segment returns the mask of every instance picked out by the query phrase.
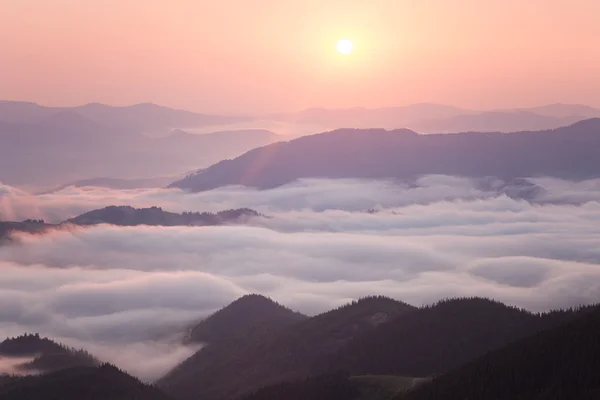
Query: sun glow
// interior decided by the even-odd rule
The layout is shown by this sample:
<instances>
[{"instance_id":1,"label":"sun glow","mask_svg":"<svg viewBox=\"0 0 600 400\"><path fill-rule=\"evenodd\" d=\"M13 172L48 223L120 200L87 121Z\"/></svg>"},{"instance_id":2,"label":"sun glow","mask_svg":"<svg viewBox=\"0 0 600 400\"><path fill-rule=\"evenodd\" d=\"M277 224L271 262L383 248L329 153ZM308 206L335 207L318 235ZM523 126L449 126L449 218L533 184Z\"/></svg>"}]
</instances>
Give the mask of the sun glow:
<instances>
[{"instance_id":1,"label":"sun glow","mask_svg":"<svg viewBox=\"0 0 600 400\"><path fill-rule=\"evenodd\" d=\"M350 54L353 50L353 45L352 41L346 39L342 39L337 42L337 51L342 54Z\"/></svg>"}]
</instances>

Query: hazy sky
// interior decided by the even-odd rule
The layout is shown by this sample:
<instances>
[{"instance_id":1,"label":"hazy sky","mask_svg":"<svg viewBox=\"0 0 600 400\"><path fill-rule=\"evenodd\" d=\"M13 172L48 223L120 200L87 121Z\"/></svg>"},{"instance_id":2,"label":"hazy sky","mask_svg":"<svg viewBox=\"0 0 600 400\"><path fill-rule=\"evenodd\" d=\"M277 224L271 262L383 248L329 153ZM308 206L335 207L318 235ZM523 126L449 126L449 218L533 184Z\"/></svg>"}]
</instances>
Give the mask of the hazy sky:
<instances>
[{"instance_id":1,"label":"hazy sky","mask_svg":"<svg viewBox=\"0 0 600 400\"><path fill-rule=\"evenodd\" d=\"M77 105L94 101L118 105L151 102L198 111L237 113L296 110L308 107L394 106L417 102L436 102L474 108L516 107L558 102L600 105L600 0L199 0L0 0L0 99L35 101L47 105ZM355 51L346 57L335 52L337 39L348 38L354 42Z\"/></svg>"}]
</instances>

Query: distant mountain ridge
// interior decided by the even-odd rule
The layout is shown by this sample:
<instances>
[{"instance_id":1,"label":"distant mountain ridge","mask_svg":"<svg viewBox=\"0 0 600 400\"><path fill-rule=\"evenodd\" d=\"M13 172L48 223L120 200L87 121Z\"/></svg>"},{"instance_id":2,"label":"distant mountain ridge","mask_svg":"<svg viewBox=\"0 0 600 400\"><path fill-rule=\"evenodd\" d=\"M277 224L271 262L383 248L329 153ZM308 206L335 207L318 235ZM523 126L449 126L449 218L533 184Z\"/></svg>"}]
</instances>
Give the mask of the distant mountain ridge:
<instances>
[{"instance_id":1,"label":"distant mountain ridge","mask_svg":"<svg viewBox=\"0 0 600 400\"><path fill-rule=\"evenodd\" d=\"M472 177L496 177L506 181L524 177L545 176L576 180L600 177L600 159L595 152L600 146L600 118L581 121L559 129L505 134L499 133L471 133L421 135L406 129L389 131L378 129L363 130L355 129L342 129L270 145L252 150L233 160L224 160L200 172L173 183L169 186L194 191L203 191L229 185L241 185L263 189L272 188L303 178L346 178L411 180L423 175L438 174Z\"/></svg>"},{"instance_id":2,"label":"distant mountain ridge","mask_svg":"<svg viewBox=\"0 0 600 400\"><path fill-rule=\"evenodd\" d=\"M115 128L121 128L152 133L158 130L166 133L169 129L213 125L220 125L247 120L249 117L202 114L162 106L151 103L142 103L129 106L113 106L97 103L90 103L85 105L72 107L47 107L34 103L14 101L0 101L0 121L16 123L39 123L46 119L51 119L57 116L66 114L75 115L79 118L84 117L97 123Z\"/></svg>"},{"instance_id":3,"label":"distant mountain ridge","mask_svg":"<svg viewBox=\"0 0 600 400\"><path fill-rule=\"evenodd\" d=\"M542 106L526 108L487 110L472 110L439 104L419 103L406 106L375 108L364 108L360 107L343 109L312 108L304 110L298 113L277 115L272 117L278 120L313 124L331 128L354 128L367 129L378 128L393 129L406 128L414 130L420 133L452 133L472 131L489 132L513 132L531 130L553 129L588 118L600 117L600 109L578 104L551 104Z\"/></svg>"},{"instance_id":4,"label":"distant mountain ridge","mask_svg":"<svg viewBox=\"0 0 600 400\"><path fill-rule=\"evenodd\" d=\"M239 130L209 134L181 134L181 130L218 125L220 131L229 124L247 121L246 117L199 114L150 104L142 104L126 107L115 107L98 104L92 104L76 107L44 107L32 103L10 102L0 102L0 181L11 184L34 184L49 187L68 182L100 176L117 176L121 178L128 178L164 175L178 175L242 153L253 148L277 141L279 137L271 132L260 130Z\"/></svg>"}]
</instances>

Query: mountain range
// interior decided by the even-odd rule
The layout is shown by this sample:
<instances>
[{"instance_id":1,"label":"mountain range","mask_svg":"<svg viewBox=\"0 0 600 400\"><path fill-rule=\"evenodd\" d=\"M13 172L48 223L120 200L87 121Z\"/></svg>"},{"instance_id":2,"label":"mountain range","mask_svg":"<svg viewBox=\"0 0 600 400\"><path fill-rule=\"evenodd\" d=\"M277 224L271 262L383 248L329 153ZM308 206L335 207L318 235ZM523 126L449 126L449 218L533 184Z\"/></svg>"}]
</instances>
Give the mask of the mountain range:
<instances>
[{"instance_id":1,"label":"mountain range","mask_svg":"<svg viewBox=\"0 0 600 400\"><path fill-rule=\"evenodd\" d=\"M123 107L92 103L85 105L73 107L48 107L28 102L6 101L0 101L0 121L12 123L27 123L34 124L65 117L69 115L73 116L78 115L80 120L92 121L98 124L109 126L113 128L139 133L143 133L155 135L163 135L169 133L172 129L226 124L244 121L247 117L201 114L165 107L150 103L146 103Z\"/></svg>"},{"instance_id":2,"label":"mountain range","mask_svg":"<svg viewBox=\"0 0 600 400\"><path fill-rule=\"evenodd\" d=\"M239 155L254 148L289 138L260 128L261 117L201 114L164 107L149 103L120 107L95 104L73 107L46 107L27 102L0 101L0 181L13 185L31 185L47 190L67 182L103 177L130 180L147 180L154 177L180 175ZM322 109L311 109L295 114L271 115L269 119L292 123L310 124L315 127L313 133L339 127L372 129L377 128L399 129L406 128L422 133L488 132L509 132L556 129L589 118L600 117L600 110L582 105L557 104L533 108L484 111L476 111L435 104L416 104L411 106L374 109L359 108L334 110ZM203 130L203 134L191 133L199 129ZM241 130L234 126L245 126Z\"/></svg>"},{"instance_id":3,"label":"mountain range","mask_svg":"<svg viewBox=\"0 0 600 400\"><path fill-rule=\"evenodd\" d=\"M79 399L107 400L162 399L185 400L189 399L298 400L412 400L446 399L519 400L595 399L600 392L600 308L593 306L536 314L494 301L480 298L447 299L426 307L416 307L381 296L367 297L313 317L303 315L260 295L246 295L201 321L190 330L186 342L202 343L203 347L150 387L109 364L103 364L83 351L71 350L37 334L8 339L0 344L0 357L54 354L83 354L78 363L57 364L39 376L16 376L0 375L0 396L6 400Z\"/></svg>"},{"instance_id":4,"label":"mountain range","mask_svg":"<svg viewBox=\"0 0 600 400\"><path fill-rule=\"evenodd\" d=\"M173 400L156 388L140 381L112 365L106 363L96 367L77 367L64 369L51 373L18 377L0 377L0 397L4 400Z\"/></svg>"},{"instance_id":5,"label":"mountain range","mask_svg":"<svg viewBox=\"0 0 600 400\"><path fill-rule=\"evenodd\" d=\"M376 108L375 109L361 108L336 109L314 108L291 114L283 114L272 116L275 120L294 122L332 128L381 128L390 129L407 128L422 133L452 133L473 131L488 132L514 132L519 131L552 129L567 125L588 118L600 117L600 110L586 105L568 104L553 104L537 107L513 109L505 109L478 111L437 104L421 103L400 107Z\"/></svg>"},{"instance_id":6,"label":"mountain range","mask_svg":"<svg viewBox=\"0 0 600 400\"><path fill-rule=\"evenodd\" d=\"M342 129L315 135L302 137L291 141L276 143L252 150L232 160L225 160L171 184L170 186L193 191L208 190L228 185L242 185L264 189L276 187L301 178L344 178L412 180L422 175L437 174L471 177L495 177L507 181L522 177L545 176L576 180L600 177L600 159L596 154L600 144L600 117L578 122L569 126L552 130L514 133L466 133L421 135L406 129L388 131L381 129Z\"/></svg>"},{"instance_id":7,"label":"mountain range","mask_svg":"<svg viewBox=\"0 0 600 400\"><path fill-rule=\"evenodd\" d=\"M105 176L120 178L148 178L156 176L177 175L241 154L246 151L278 140L278 136L268 131L256 129L218 132L203 135L188 133L182 129L203 126L221 126L244 119L239 118L198 114L147 104L125 107L113 107L97 104L68 108L43 107L32 103L0 102L0 181L13 185L22 184L41 186L47 189L66 182Z\"/></svg>"},{"instance_id":8,"label":"mountain range","mask_svg":"<svg viewBox=\"0 0 600 400\"><path fill-rule=\"evenodd\" d=\"M178 399L229 399L270 386L305 380L312 386L311 377L339 376L340 371L349 376L399 376L415 378L428 378L449 372L511 342L557 326L589 313L592 307L535 314L486 299L475 298L446 300L430 306L418 308L384 297L368 297L320 315L302 318L292 311L264 298L247 295L212 316L193 329L189 340L202 342L206 345L156 383L167 393ZM255 309L261 309L255 325L247 322Z\"/></svg>"},{"instance_id":9,"label":"mountain range","mask_svg":"<svg viewBox=\"0 0 600 400\"><path fill-rule=\"evenodd\" d=\"M204 342L206 346L173 370L158 382L159 386L174 397L184 399L214 399L229 398L271 383L301 378L309 374L312 363L334 352L355 336L375 328L385 321L412 310L412 306L382 297L366 298L344 307L310 318L299 315L261 296L247 296L233 303L201 323L191 331L191 341ZM224 329L215 324L213 320L220 320L230 333L213 335L212 331L220 332ZM259 317L253 318L256 313L248 310L260 310ZM238 373L230 375L233 367ZM248 317L255 323L247 323Z\"/></svg>"}]
</instances>

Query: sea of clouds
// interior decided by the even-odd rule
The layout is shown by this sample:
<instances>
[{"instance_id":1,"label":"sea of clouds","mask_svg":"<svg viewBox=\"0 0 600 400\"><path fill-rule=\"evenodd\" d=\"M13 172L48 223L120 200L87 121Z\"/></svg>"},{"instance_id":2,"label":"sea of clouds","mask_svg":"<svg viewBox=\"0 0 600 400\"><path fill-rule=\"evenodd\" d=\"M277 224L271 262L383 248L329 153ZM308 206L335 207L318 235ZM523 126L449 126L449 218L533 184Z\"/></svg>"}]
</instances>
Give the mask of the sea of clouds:
<instances>
[{"instance_id":1,"label":"sea of clouds","mask_svg":"<svg viewBox=\"0 0 600 400\"><path fill-rule=\"evenodd\" d=\"M510 197L499 191L501 181L478 182L456 177L428 176L409 184L380 181L330 180L305 180L265 192L236 186L195 194L173 189L113 190L102 188L68 188L52 194L37 195L0 185L0 219L42 218L56 222L105 205L160 206L169 211L214 211L245 206L269 215L242 226L198 227L124 227L106 226L60 229L44 235L17 234L14 242L0 247L0 337L35 331L88 350L101 358L112 362L145 379L155 379L196 350L180 345L188 326L246 293L262 293L291 308L312 315L363 296L380 293L417 306L457 296L486 296L535 311L599 302L600 298L600 180L574 182L539 177L528 181L537 187L533 201Z\"/></svg>"}]
</instances>

